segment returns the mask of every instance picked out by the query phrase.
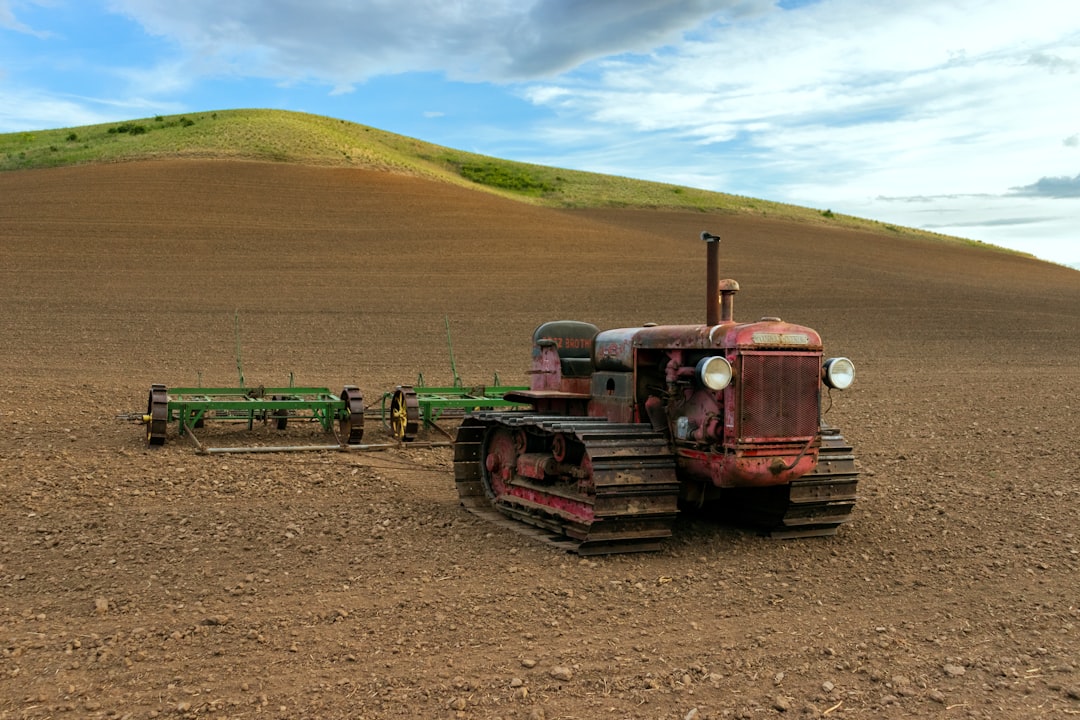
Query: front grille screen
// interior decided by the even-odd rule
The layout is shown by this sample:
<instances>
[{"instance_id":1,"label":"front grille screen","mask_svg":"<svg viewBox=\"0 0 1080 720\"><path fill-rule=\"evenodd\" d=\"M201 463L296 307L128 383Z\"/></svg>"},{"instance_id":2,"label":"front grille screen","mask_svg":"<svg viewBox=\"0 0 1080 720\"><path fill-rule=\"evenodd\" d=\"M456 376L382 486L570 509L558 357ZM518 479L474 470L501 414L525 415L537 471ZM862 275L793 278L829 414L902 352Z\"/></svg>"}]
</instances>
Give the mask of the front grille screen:
<instances>
[{"instance_id":1,"label":"front grille screen","mask_svg":"<svg viewBox=\"0 0 1080 720\"><path fill-rule=\"evenodd\" d=\"M816 434L818 427L818 385L820 376L821 358L819 353L797 354L774 352L749 352L741 355L740 388L741 392L739 437L743 440L761 439L806 438Z\"/></svg>"}]
</instances>

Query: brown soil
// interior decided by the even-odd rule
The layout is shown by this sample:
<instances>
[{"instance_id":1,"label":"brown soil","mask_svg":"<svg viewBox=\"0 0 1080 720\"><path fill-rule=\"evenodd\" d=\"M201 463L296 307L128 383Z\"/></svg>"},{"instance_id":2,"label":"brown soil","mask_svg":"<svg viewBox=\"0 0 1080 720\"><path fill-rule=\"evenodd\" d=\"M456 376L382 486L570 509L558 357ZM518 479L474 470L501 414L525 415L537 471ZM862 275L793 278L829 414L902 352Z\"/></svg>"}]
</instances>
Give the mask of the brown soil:
<instances>
[{"instance_id":1,"label":"brown soil","mask_svg":"<svg viewBox=\"0 0 1080 720\"><path fill-rule=\"evenodd\" d=\"M0 174L0 514L0 718L674 718L1058 718L1080 714L1080 451L1080 272L967 246L784 223L764 217L636 211L552 211L390 173L191 160ZM775 315L819 329L829 354L848 354L859 368L856 387L835 397L829 417L855 445L863 474L855 520L832 538L781 542L687 518L658 554L581 559L489 525L459 508L448 449L201 456L172 427L165 447L147 450L142 426L115 416L144 410L149 385L237 385L237 327L247 385L360 385L371 404L400 382L450 383L444 319L450 322L458 371L467 383L525 383L531 330L542 320L572 317L611 327L704 320L704 229L723 235L724 273L740 280L737 319ZM209 445L328 442L316 427L291 424L283 437L270 430L205 429ZM373 419L364 440L387 439Z\"/></svg>"}]
</instances>

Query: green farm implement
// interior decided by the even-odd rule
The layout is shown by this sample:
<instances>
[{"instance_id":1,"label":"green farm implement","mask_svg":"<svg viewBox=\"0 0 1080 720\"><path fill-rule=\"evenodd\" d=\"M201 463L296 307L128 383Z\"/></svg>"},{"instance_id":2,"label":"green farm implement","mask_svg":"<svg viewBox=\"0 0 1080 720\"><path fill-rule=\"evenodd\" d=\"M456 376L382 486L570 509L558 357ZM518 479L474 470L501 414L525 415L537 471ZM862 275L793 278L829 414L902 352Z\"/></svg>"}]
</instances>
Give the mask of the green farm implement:
<instances>
[{"instance_id":1,"label":"green farm implement","mask_svg":"<svg viewBox=\"0 0 1080 720\"><path fill-rule=\"evenodd\" d=\"M339 445L357 445L363 438L364 404L362 394L356 386L347 386L337 395L327 389L314 387L232 388L190 387L168 389L162 384L153 384L150 390L146 413L142 418L146 425L148 445L161 445L165 444L167 424L176 422L179 436L189 435L194 439L192 430L212 421L245 423L250 430L256 421L273 424L280 430L284 430L290 421L318 422L327 433L333 431L337 422Z\"/></svg>"},{"instance_id":2,"label":"green farm implement","mask_svg":"<svg viewBox=\"0 0 1080 720\"><path fill-rule=\"evenodd\" d=\"M145 423L148 446L165 445L169 424L175 424L178 436L190 438L199 452L241 451L241 448L204 448L193 431L213 422L245 424L250 431L257 422L284 430L290 422L308 422L321 424L323 430L337 434L337 446L265 447L248 449L252 452L339 448L368 449L376 446L362 446L365 408L362 393L356 386L348 385L337 395L322 387L293 387L291 373L288 387L246 387L239 341L239 314L236 318L236 361L239 378L239 387L168 387L155 383L150 390L145 414L130 413L124 416ZM442 417L462 417L469 411L516 407L520 404L504 399L505 394L528 389L522 386L502 386L496 372L493 385L466 387L457 373L450 336L449 320L445 320L453 382L453 386L437 387L425 385L422 373L415 385L400 385L382 396L380 413L383 424L397 443L414 441L421 427L433 427L448 435L436 422Z\"/></svg>"},{"instance_id":3,"label":"green farm implement","mask_svg":"<svg viewBox=\"0 0 1080 720\"><path fill-rule=\"evenodd\" d=\"M338 446L360 445L364 430L364 403L362 393L356 386L348 385L338 395L323 387L298 387L293 385L291 373L289 387L246 387L240 347L239 312L234 317L236 340L236 362L240 387L175 387L169 390L164 384L152 384L149 394L146 413L140 418L146 427L147 445L158 446L165 444L168 423L176 423L179 437L188 436L200 450L204 449L192 431L204 427L207 422L244 423L250 431L256 422L271 423L279 430L284 430L290 421L319 423L325 432L333 432L336 421Z\"/></svg>"}]
</instances>

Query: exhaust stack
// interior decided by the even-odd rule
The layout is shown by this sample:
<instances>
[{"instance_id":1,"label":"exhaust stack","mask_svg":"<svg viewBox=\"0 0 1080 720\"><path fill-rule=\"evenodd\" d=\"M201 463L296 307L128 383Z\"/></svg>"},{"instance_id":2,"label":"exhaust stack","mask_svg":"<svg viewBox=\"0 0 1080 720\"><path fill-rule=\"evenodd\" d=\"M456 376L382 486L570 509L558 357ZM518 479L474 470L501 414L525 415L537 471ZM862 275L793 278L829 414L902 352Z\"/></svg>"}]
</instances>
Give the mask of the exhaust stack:
<instances>
[{"instance_id":1,"label":"exhaust stack","mask_svg":"<svg viewBox=\"0 0 1080 720\"><path fill-rule=\"evenodd\" d=\"M707 243L707 317L706 324L712 326L733 320L733 305L734 295L739 289L738 283L731 279L719 280L719 245L720 237L703 230L700 238Z\"/></svg>"}]
</instances>

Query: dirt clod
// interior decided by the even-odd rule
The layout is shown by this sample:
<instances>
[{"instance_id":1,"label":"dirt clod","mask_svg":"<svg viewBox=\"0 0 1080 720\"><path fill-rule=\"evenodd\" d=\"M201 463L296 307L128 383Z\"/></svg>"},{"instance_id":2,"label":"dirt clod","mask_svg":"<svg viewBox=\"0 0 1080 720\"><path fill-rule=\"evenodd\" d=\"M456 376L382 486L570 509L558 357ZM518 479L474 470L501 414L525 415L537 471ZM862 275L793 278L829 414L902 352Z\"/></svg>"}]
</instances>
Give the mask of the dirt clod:
<instances>
[{"instance_id":1,"label":"dirt clod","mask_svg":"<svg viewBox=\"0 0 1080 720\"><path fill-rule=\"evenodd\" d=\"M555 666L548 673L551 678L563 682L568 682L573 679L573 673L572 669L564 666Z\"/></svg>"}]
</instances>

